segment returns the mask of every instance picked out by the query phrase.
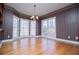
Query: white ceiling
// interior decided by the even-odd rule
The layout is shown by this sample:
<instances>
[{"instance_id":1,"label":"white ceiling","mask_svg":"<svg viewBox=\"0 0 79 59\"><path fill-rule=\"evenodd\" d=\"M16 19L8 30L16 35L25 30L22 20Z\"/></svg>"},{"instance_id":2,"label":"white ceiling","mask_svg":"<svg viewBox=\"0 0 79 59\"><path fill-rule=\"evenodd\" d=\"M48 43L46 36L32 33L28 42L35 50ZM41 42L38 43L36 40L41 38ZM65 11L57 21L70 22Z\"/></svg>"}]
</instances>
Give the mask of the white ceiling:
<instances>
[{"instance_id":1,"label":"white ceiling","mask_svg":"<svg viewBox=\"0 0 79 59\"><path fill-rule=\"evenodd\" d=\"M45 15L46 14L57 10L62 8L71 4L72 3L37 3L34 5L38 6L36 8L36 14L39 16ZM6 3L6 5L7 5L14 8L15 9L20 12L31 16L32 15L33 15L34 8L33 10L33 8L34 4L32 3Z\"/></svg>"}]
</instances>

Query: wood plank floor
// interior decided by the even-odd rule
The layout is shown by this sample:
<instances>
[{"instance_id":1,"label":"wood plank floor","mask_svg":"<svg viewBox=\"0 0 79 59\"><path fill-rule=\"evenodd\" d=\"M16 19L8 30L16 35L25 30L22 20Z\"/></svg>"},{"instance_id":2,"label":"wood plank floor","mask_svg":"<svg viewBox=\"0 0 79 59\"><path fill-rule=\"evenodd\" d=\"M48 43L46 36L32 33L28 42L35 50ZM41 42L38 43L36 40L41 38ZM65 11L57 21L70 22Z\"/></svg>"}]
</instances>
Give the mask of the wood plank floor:
<instances>
[{"instance_id":1,"label":"wood plank floor","mask_svg":"<svg viewBox=\"0 0 79 59\"><path fill-rule=\"evenodd\" d=\"M19 39L13 42L9 42L3 43L2 48L0 48L0 55L79 55L79 46L71 44L69 44L62 42L57 41L48 39L37 37L39 38L29 38Z\"/></svg>"}]
</instances>

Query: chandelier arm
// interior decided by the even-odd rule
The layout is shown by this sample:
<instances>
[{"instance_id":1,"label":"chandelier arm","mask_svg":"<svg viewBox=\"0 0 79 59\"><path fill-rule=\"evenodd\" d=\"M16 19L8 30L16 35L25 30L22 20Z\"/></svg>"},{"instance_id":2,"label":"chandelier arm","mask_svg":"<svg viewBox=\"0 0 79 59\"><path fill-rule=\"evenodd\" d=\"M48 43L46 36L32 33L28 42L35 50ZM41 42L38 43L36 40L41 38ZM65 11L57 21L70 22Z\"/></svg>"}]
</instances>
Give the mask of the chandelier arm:
<instances>
[{"instance_id":1,"label":"chandelier arm","mask_svg":"<svg viewBox=\"0 0 79 59\"><path fill-rule=\"evenodd\" d=\"M34 9L33 16L31 16L31 19L36 20L38 20L38 16L36 16L36 6L35 3L33 7Z\"/></svg>"}]
</instances>

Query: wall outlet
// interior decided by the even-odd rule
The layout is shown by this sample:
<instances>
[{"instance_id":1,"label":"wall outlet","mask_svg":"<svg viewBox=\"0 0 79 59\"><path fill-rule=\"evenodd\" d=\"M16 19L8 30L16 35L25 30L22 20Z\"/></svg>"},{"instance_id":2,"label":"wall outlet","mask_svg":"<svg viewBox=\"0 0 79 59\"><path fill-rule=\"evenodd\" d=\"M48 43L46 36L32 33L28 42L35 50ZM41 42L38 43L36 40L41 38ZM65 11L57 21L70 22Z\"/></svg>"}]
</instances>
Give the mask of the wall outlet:
<instances>
[{"instance_id":1,"label":"wall outlet","mask_svg":"<svg viewBox=\"0 0 79 59\"><path fill-rule=\"evenodd\" d=\"M10 37L10 35L8 35L8 40Z\"/></svg>"},{"instance_id":2,"label":"wall outlet","mask_svg":"<svg viewBox=\"0 0 79 59\"><path fill-rule=\"evenodd\" d=\"M78 37L75 37L76 40L78 40Z\"/></svg>"},{"instance_id":3,"label":"wall outlet","mask_svg":"<svg viewBox=\"0 0 79 59\"><path fill-rule=\"evenodd\" d=\"M70 39L70 36L68 36L68 39Z\"/></svg>"}]
</instances>

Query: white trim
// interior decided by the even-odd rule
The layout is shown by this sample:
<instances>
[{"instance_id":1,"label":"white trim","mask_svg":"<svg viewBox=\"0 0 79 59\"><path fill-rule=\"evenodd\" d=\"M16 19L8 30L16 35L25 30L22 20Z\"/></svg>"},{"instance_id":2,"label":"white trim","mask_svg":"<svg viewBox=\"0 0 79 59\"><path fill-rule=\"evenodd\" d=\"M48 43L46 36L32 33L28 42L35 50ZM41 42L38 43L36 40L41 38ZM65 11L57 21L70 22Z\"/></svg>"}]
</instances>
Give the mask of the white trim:
<instances>
[{"instance_id":1,"label":"white trim","mask_svg":"<svg viewBox=\"0 0 79 59\"><path fill-rule=\"evenodd\" d=\"M50 39L63 42L67 43L71 43L74 44L79 45L79 42L75 41L72 41L63 39L50 37L38 35L39 36L32 36L24 37L22 38L34 37L40 37ZM16 39L21 39L22 37L18 38L12 39L3 40L0 44L0 49L2 45L2 43L8 42L12 42L18 40Z\"/></svg>"},{"instance_id":2,"label":"white trim","mask_svg":"<svg viewBox=\"0 0 79 59\"><path fill-rule=\"evenodd\" d=\"M34 37L41 37L41 35L36 35L38 36L31 36L19 37L17 38L23 38Z\"/></svg>"},{"instance_id":3,"label":"white trim","mask_svg":"<svg viewBox=\"0 0 79 59\"><path fill-rule=\"evenodd\" d=\"M21 37L10 39L2 40L2 43L7 42L11 42L16 40L17 39L27 38L30 37L41 37L41 35L37 35L39 36L33 36Z\"/></svg>"},{"instance_id":4,"label":"white trim","mask_svg":"<svg viewBox=\"0 0 79 59\"><path fill-rule=\"evenodd\" d=\"M73 41L62 39L57 38L56 40L68 43L70 43L74 44L79 45L79 42L75 41Z\"/></svg>"},{"instance_id":5,"label":"white trim","mask_svg":"<svg viewBox=\"0 0 79 59\"><path fill-rule=\"evenodd\" d=\"M2 43L8 42L12 42L14 40L12 39L5 39L7 40L3 40Z\"/></svg>"},{"instance_id":6,"label":"white trim","mask_svg":"<svg viewBox=\"0 0 79 59\"><path fill-rule=\"evenodd\" d=\"M0 49L2 45L2 41L0 44Z\"/></svg>"},{"instance_id":7,"label":"white trim","mask_svg":"<svg viewBox=\"0 0 79 59\"><path fill-rule=\"evenodd\" d=\"M66 40L66 39L55 38L43 36L41 37L45 38L50 39L63 42L68 43L70 43L74 44L79 45L79 42L75 41Z\"/></svg>"},{"instance_id":8,"label":"white trim","mask_svg":"<svg viewBox=\"0 0 79 59\"><path fill-rule=\"evenodd\" d=\"M53 37L49 36L40 36L43 38L52 39L56 39L55 35L54 37L52 36Z\"/></svg>"},{"instance_id":9,"label":"white trim","mask_svg":"<svg viewBox=\"0 0 79 59\"><path fill-rule=\"evenodd\" d=\"M33 36L21 37L10 39L2 40L2 42L0 44L0 49L2 45L2 43L8 42L12 42L17 40L18 39L26 38L31 37L41 37L41 35L37 35L39 36Z\"/></svg>"}]
</instances>

